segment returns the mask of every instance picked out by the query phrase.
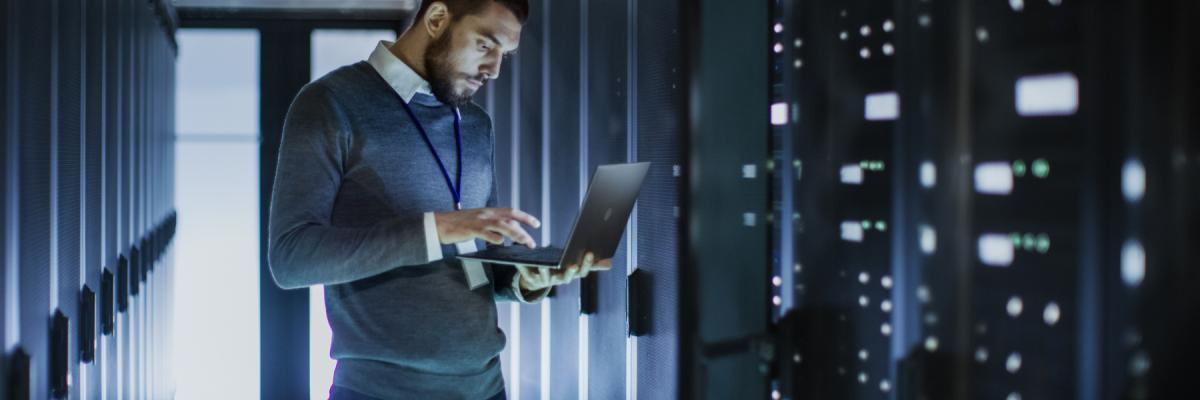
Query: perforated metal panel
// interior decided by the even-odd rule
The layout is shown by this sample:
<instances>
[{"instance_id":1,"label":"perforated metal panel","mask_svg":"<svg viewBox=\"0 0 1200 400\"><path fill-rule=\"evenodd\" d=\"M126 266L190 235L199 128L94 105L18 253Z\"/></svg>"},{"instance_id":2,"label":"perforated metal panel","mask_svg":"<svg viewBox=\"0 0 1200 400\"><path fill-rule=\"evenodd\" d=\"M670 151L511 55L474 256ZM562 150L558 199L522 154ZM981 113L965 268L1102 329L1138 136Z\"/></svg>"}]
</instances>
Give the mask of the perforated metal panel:
<instances>
[{"instance_id":1,"label":"perforated metal panel","mask_svg":"<svg viewBox=\"0 0 1200 400\"><path fill-rule=\"evenodd\" d=\"M587 38L586 43L588 69L585 79L588 84L587 133L587 174L588 180L599 165L626 162L628 149L628 92L628 36L627 2L623 0L587 1L584 10L587 20ZM626 277L629 266L626 259L628 240L623 240L614 257L612 271L594 274L585 279L595 280L597 306L596 313L588 316L589 378L588 388L591 398L618 398L624 396L627 384L626 341L627 331L625 307Z\"/></svg>"},{"instance_id":2,"label":"perforated metal panel","mask_svg":"<svg viewBox=\"0 0 1200 400\"><path fill-rule=\"evenodd\" d=\"M0 51L0 56L4 61L0 67L0 95L4 104L0 104L0 130L4 131L3 142L6 146L0 153L0 184L4 189L4 195L0 212L0 226L4 227L0 234L0 266L0 288L4 288L6 295L0 295L0 340L3 340L4 348L0 349L0 376L8 377L8 331L7 326L9 313L8 294L8 277L10 269L14 267L8 257L10 250L9 238L11 229L8 222L13 193L10 193L10 153L14 152L12 141L15 133L10 124L10 108L12 104L10 90L10 64L14 59L13 46L9 41L16 38L10 32L15 24L9 18L11 2L7 0L0 4L0 20L5 24L0 30L0 43L5 44Z\"/></svg>"},{"instance_id":3,"label":"perforated metal panel","mask_svg":"<svg viewBox=\"0 0 1200 400\"><path fill-rule=\"evenodd\" d=\"M547 194L550 201L549 213L541 217L549 227L552 244L565 247L583 195L580 143L585 136L580 128L581 104L586 104L586 99L581 95L580 64L581 45L580 3L572 1L539 1L539 8L551 17L542 19L550 25L544 37L548 59L541 59L550 68L545 71L543 92L549 96L541 100L549 109L544 112L548 118L549 164L545 166L550 179ZM551 334L549 338L549 366L554 373L549 381L550 398L578 398L580 387L580 283L555 287L556 295L550 302Z\"/></svg>"},{"instance_id":4,"label":"perforated metal panel","mask_svg":"<svg viewBox=\"0 0 1200 400\"><path fill-rule=\"evenodd\" d=\"M103 224L105 210L103 185L106 115L105 111L106 97L105 89L106 65L104 56L107 34L105 10L108 4L97 1L86 1L84 5L84 93L82 97L85 107L83 131L84 175L83 197L84 206L83 228L85 237L90 239L82 243L82 252L85 284L95 293L100 294L100 274L104 261L103 247L105 228ZM94 362L80 374L80 379L91 384L80 397L89 399L100 394L99 386L100 380L99 355ZM97 325L94 332L98 349L103 340ZM96 308L92 311L99 322L99 299L97 295Z\"/></svg>"},{"instance_id":5,"label":"perforated metal panel","mask_svg":"<svg viewBox=\"0 0 1200 400\"><path fill-rule=\"evenodd\" d=\"M56 286L50 287L50 296L56 297L57 308L67 317L69 322L77 324L80 319L79 308L81 201L83 163L81 158L82 148L81 138L84 120L82 87L83 83L83 7L79 1L68 1L55 4L56 56L56 86L52 95L55 99L57 135L53 151L55 156L54 169L55 192L52 203L55 231L52 240L56 242L56 252L53 257ZM79 376L79 351L66 351L69 376ZM75 332L71 332L71 337L78 337ZM67 340L74 344L78 340Z\"/></svg>"},{"instance_id":6,"label":"perforated metal panel","mask_svg":"<svg viewBox=\"0 0 1200 400\"><path fill-rule=\"evenodd\" d=\"M557 287L546 305L500 307L502 312L516 310L518 316L501 316L501 327L509 326L510 341L505 358L510 396L521 398L541 398L544 388L549 398L602 398L675 396L675 342L671 341L678 304L674 299L676 221L679 120L683 96L669 92L671 74L678 74L680 57L661 57L678 41L677 22L661 23L677 18L675 6L623 0L603 2L535 2L523 31L521 53L506 64L508 73L489 85L485 96L497 130L497 168L502 202L517 200L521 208L541 215L551 244L564 246L574 222L589 179L599 165L646 159L655 163L646 187L655 186L655 192L644 190L639 209L649 207L649 222L634 219L614 258L612 271L591 274L585 282ZM653 274L654 318L662 333L635 339L629 337L626 284L628 272L643 260ZM644 69L651 77L643 84L632 78ZM637 252L628 246L641 233L650 237L636 240ZM647 26L648 34L638 35L638 26ZM645 106L638 102L638 96L649 98ZM649 383L643 387L637 380L644 376ZM639 15L644 8L649 15L643 21ZM644 50L635 44L646 41ZM638 56L650 59L643 65ZM638 149L647 145L645 156Z\"/></svg>"},{"instance_id":7,"label":"perforated metal panel","mask_svg":"<svg viewBox=\"0 0 1200 400\"><path fill-rule=\"evenodd\" d=\"M20 344L30 356L32 370L48 370L48 348L47 341L50 310L49 304L50 260L50 202L52 194L50 181L51 153L51 137L54 133L51 97L52 79L52 55L55 49L52 39L52 8L50 3L22 2L17 6L22 32L27 33L17 48L21 78L17 91L20 104L17 129L20 143L19 180L19 236L20 324ZM45 398L49 396L49 378L44 374L32 374L31 391L34 398Z\"/></svg>"},{"instance_id":8,"label":"perforated metal panel","mask_svg":"<svg viewBox=\"0 0 1200 400\"><path fill-rule=\"evenodd\" d=\"M636 156L638 161L648 161L652 164L638 200L637 217L637 269L648 273L652 298L647 299L652 317L649 335L637 337L636 372L636 397L648 399L674 398L678 395L679 342L678 315L680 305L678 285L680 272L679 251L681 233L679 229L682 156L683 114L685 105L683 89L679 3L642 0L636 2L636 61L632 61L636 74Z\"/></svg>"},{"instance_id":9,"label":"perforated metal panel","mask_svg":"<svg viewBox=\"0 0 1200 400\"><path fill-rule=\"evenodd\" d=\"M117 273L117 261L121 251L119 232L121 232L118 217L121 175L119 168L122 155L120 145L124 127L121 116L125 108L122 102L122 87L124 81L120 72L124 65L120 52L123 45L120 26L128 22L123 16L120 2L109 2L105 8L106 32L104 36L105 90L104 112L105 120L103 155L103 185L104 198L102 226L104 238L102 242L103 251L102 268L113 274ZM115 334L104 335L98 348L100 354L98 363L105 372L102 374L103 384L99 385L107 398L115 398L118 394L118 355L117 338ZM115 307L108 312L116 313Z\"/></svg>"},{"instance_id":10,"label":"perforated metal panel","mask_svg":"<svg viewBox=\"0 0 1200 400\"><path fill-rule=\"evenodd\" d=\"M768 328L770 314L768 241L774 217L770 215L769 175L766 171L769 149L767 117L769 73L766 32L744 28L768 19L768 4L705 1L696 6L681 7L686 68L687 116L683 147L687 153L680 169L684 188L680 233L685 241L680 264L680 398L766 397L766 364L753 347Z\"/></svg>"}]
</instances>

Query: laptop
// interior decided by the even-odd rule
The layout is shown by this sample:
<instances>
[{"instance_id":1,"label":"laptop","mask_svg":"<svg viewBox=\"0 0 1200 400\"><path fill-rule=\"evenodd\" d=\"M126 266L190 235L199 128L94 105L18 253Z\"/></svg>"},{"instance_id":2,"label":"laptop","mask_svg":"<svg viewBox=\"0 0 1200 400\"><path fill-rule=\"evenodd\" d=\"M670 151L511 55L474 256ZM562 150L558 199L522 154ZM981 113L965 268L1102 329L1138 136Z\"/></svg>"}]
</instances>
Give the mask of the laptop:
<instances>
[{"instance_id":1,"label":"laptop","mask_svg":"<svg viewBox=\"0 0 1200 400\"><path fill-rule=\"evenodd\" d=\"M565 249L551 246L531 249L523 245L497 246L458 256L459 259L479 261L503 265L515 265L544 268L560 268L581 263L585 252L592 252L595 260L609 259L614 256L650 164L649 162L603 165L598 167L589 185L583 204L570 233Z\"/></svg>"}]
</instances>

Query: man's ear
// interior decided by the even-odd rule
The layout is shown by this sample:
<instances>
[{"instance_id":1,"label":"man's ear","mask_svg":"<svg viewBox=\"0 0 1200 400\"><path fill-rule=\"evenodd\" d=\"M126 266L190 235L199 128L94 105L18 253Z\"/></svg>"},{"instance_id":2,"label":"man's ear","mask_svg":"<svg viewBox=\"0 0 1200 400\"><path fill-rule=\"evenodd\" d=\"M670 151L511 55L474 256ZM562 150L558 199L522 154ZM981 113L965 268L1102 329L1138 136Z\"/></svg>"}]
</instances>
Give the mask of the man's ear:
<instances>
[{"instance_id":1,"label":"man's ear","mask_svg":"<svg viewBox=\"0 0 1200 400\"><path fill-rule=\"evenodd\" d=\"M425 13L422 23L429 36L435 39L447 31L451 21L451 15L445 3L439 1L432 3Z\"/></svg>"}]
</instances>

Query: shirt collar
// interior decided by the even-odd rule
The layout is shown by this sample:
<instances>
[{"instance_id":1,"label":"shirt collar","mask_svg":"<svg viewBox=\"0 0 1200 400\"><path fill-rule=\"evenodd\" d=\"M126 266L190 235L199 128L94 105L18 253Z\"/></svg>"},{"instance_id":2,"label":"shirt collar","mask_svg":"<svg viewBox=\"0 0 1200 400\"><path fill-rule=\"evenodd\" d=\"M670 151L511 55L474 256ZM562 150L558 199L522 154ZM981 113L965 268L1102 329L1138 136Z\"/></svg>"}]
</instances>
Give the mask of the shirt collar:
<instances>
[{"instance_id":1,"label":"shirt collar","mask_svg":"<svg viewBox=\"0 0 1200 400\"><path fill-rule=\"evenodd\" d=\"M389 41L380 41L369 57L367 61L406 103L411 101L416 93L431 94L430 86L428 82L418 74L408 65L393 54L389 49L394 43Z\"/></svg>"}]
</instances>

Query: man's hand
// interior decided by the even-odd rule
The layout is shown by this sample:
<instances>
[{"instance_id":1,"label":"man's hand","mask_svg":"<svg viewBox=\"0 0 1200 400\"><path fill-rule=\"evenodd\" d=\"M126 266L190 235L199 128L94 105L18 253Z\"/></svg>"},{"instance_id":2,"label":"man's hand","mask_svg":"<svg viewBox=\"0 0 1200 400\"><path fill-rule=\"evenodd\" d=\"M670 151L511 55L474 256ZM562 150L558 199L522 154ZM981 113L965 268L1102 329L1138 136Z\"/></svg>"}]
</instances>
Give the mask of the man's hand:
<instances>
[{"instance_id":1,"label":"man's hand","mask_svg":"<svg viewBox=\"0 0 1200 400\"><path fill-rule=\"evenodd\" d=\"M612 263L611 258L598 261L594 261L594 256L591 252L587 252L584 257L582 263L577 265L569 265L560 269L541 268L518 266L520 277L519 285L522 290L531 292L555 286L569 283L576 279L581 279L585 277L592 271L602 271L611 269Z\"/></svg>"},{"instance_id":2,"label":"man's hand","mask_svg":"<svg viewBox=\"0 0 1200 400\"><path fill-rule=\"evenodd\" d=\"M541 224L536 218L520 210L512 208L482 208L434 214L439 239L442 244L451 244L479 238L493 244L502 244L505 238L510 238L515 243L523 244L531 248L536 248L536 241L519 225L523 223L533 228L539 228Z\"/></svg>"}]
</instances>

